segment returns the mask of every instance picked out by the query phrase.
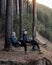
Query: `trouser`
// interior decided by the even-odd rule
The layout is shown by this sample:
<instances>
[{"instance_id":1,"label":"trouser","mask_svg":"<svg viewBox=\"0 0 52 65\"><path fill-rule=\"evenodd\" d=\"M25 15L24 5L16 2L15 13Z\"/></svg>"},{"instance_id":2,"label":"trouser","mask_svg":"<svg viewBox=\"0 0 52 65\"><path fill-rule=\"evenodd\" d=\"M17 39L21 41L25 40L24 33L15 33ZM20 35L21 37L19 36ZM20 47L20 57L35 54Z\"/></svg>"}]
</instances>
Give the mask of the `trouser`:
<instances>
[{"instance_id":1,"label":"trouser","mask_svg":"<svg viewBox=\"0 0 52 65\"><path fill-rule=\"evenodd\" d=\"M39 51L40 49L38 42L34 40L32 40L31 43L33 47L33 51L35 48L36 45Z\"/></svg>"},{"instance_id":2,"label":"trouser","mask_svg":"<svg viewBox=\"0 0 52 65\"><path fill-rule=\"evenodd\" d=\"M25 41L23 40L18 40L21 42L20 46L23 46L25 51L25 54L27 50L27 46Z\"/></svg>"},{"instance_id":3,"label":"trouser","mask_svg":"<svg viewBox=\"0 0 52 65\"><path fill-rule=\"evenodd\" d=\"M22 43L20 45L19 42L14 43L13 41L12 44L15 48L16 47L23 46L26 54L27 48L27 47L25 43L26 42L22 40L18 40Z\"/></svg>"},{"instance_id":4,"label":"trouser","mask_svg":"<svg viewBox=\"0 0 52 65\"><path fill-rule=\"evenodd\" d=\"M24 46L25 52L27 51L27 47L26 43L30 43L33 47L33 51L35 48L35 44L40 51L40 48L38 42L34 40L29 40L23 41L25 40L20 40L21 44L21 46Z\"/></svg>"}]
</instances>

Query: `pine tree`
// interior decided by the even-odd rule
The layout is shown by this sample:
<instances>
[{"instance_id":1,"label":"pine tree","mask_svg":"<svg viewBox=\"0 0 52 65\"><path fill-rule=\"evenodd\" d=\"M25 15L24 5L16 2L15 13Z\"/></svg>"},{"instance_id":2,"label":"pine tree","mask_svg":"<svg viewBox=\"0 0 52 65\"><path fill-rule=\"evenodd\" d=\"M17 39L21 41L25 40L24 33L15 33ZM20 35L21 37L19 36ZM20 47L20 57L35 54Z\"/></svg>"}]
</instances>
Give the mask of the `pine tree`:
<instances>
[{"instance_id":1,"label":"pine tree","mask_svg":"<svg viewBox=\"0 0 52 65\"><path fill-rule=\"evenodd\" d=\"M36 11L36 0L34 0L32 1L33 5L33 16L32 27L32 38L33 40L36 36L36 19L35 21L36 17L36 13L35 15Z\"/></svg>"},{"instance_id":2,"label":"pine tree","mask_svg":"<svg viewBox=\"0 0 52 65\"><path fill-rule=\"evenodd\" d=\"M23 38L22 37L22 32L23 26L22 28L23 20L23 0L19 0L19 39Z\"/></svg>"},{"instance_id":3,"label":"pine tree","mask_svg":"<svg viewBox=\"0 0 52 65\"><path fill-rule=\"evenodd\" d=\"M0 15L3 15L5 13L6 9L6 0L0 0Z\"/></svg>"},{"instance_id":4,"label":"pine tree","mask_svg":"<svg viewBox=\"0 0 52 65\"><path fill-rule=\"evenodd\" d=\"M6 21L5 25L6 23L5 28L5 43L4 47L6 50L10 50L11 46L11 45L10 41L11 43L10 38L13 26L12 24L13 22L13 0L6 0Z\"/></svg>"}]
</instances>

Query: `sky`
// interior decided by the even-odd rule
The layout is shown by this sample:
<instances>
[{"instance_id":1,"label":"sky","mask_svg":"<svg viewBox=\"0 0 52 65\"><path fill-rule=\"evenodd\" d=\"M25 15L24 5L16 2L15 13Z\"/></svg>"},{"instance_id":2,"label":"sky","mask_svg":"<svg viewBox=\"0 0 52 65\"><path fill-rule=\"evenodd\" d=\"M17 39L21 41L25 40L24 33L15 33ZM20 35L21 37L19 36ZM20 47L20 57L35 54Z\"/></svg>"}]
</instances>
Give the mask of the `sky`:
<instances>
[{"instance_id":1,"label":"sky","mask_svg":"<svg viewBox=\"0 0 52 65\"><path fill-rule=\"evenodd\" d=\"M50 8L52 8L52 0L37 0L35 1L46 6Z\"/></svg>"}]
</instances>

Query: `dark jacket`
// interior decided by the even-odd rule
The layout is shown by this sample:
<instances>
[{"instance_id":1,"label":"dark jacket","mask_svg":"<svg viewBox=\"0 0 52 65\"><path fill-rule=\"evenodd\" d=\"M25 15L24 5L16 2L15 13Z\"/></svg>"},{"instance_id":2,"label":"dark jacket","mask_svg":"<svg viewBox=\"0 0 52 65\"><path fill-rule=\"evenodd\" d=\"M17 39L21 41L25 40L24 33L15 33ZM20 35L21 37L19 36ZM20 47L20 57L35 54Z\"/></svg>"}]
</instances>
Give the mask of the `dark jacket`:
<instances>
[{"instance_id":1,"label":"dark jacket","mask_svg":"<svg viewBox=\"0 0 52 65\"><path fill-rule=\"evenodd\" d=\"M23 34L23 39L24 41L28 41L29 39L28 35L27 34Z\"/></svg>"},{"instance_id":2,"label":"dark jacket","mask_svg":"<svg viewBox=\"0 0 52 65\"><path fill-rule=\"evenodd\" d=\"M13 36L11 36L11 41L13 46L17 47L19 45L19 41L18 41L17 37Z\"/></svg>"}]
</instances>

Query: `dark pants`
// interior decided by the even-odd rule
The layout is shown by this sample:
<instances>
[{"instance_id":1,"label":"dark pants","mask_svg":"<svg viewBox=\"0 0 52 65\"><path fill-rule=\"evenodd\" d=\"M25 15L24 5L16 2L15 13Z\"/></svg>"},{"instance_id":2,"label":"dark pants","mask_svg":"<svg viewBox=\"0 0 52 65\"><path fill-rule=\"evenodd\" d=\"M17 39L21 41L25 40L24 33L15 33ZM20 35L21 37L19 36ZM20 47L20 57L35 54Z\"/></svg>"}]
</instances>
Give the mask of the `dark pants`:
<instances>
[{"instance_id":1,"label":"dark pants","mask_svg":"<svg viewBox=\"0 0 52 65\"><path fill-rule=\"evenodd\" d=\"M20 46L23 46L25 51L25 54L27 50L27 46L25 41L23 40L18 40L21 42Z\"/></svg>"},{"instance_id":2,"label":"dark pants","mask_svg":"<svg viewBox=\"0 0 52 65\"><path fill-rule=\"evenodd\" d=\"M38 42L35 40L28 40L30 41L25 41L25 43L30 43L33 47L33 51L35 48L36 45L39 51L40 49Z\"/></svg>"},{"instance_id":3,"label":"dark pants","mask_svg":"<svg viewBox=\"0 0 52 65\"><path fill-rule=\"evenodd\" d=\"M40 48L38 42L34 40L25 41L23 40L18 40L22 43L21 44L20 46L24 46L25 52L27 51L27 47L26 43L30 43L33 47L33 51L35 48L36 45L37 47L40 51Z\"/></svg>"},{"instance_id":4,"label":"dark pants","mask_svg":"<svg viewBox=\"0 0 52 65\"><path fill-rule=\"evenodd\" d=\"M27 47L25 43L25 41L21 40L17 40L21 42L21 44L18 43L20 42L16 42L16 43L12 41L11 41L13 46L16 47L23 46L26 54L27 48Z\"/></svg>"},{"instance_id":5,"label":"dark pants","mask_svg":"<svg viewBox=\"0 0 52 65\"><path fill-rule=\"evenodd\" d=\"M33 51L35 48L36 45L39 51L40 50L39 43L35 40L31 40L31 43L33 47Z\"/></svg>"}]
</instances>

